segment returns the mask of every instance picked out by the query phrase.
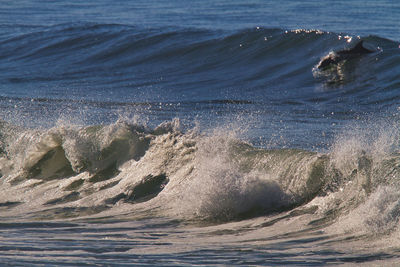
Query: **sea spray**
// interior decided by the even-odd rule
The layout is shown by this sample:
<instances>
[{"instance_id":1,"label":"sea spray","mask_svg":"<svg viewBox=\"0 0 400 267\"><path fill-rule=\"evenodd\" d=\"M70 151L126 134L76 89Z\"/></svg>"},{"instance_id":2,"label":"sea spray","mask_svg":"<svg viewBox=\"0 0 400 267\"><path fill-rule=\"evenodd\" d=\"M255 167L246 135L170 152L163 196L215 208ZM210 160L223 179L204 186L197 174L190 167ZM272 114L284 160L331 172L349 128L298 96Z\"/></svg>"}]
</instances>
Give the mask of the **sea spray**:
<instances>
[{"instance_id":1,"label":"sea spray","mask_svg":"<svg viewBox=\"0 0 400 267\"><path fill-rule=\"evenodd\" d=\"M2 140L7 143L2 162L3 185L10 193L4 195L3 202L24 202L20 192L28 187L31 201L28 206L39 214L53 206L61 208L92 207L92 211L116 214L123 211L135 214L137 210L150 210L169 217L193 220L220 222L276 214L301 207L305 204L316 205L321 216L347 214L373 196L378 187L397 186L399 157L396 152L396 131L380 131L374 134L353 131L353 135L346 134L340 135L328 154L294 149L266 149L254 146L236 137L243 134L242 129L237 130L233 125L223 127L204 133L195 128L185 132L181 131L179 119L160 124L153 129L124 121L118 121L110 125L76 126L63 126L39 130L24 129ZM23 213L27 204L19 204L19 211Z\"/></svg>"},{"instance_id":2,"label":"sea spray","mask_svg":"<svg viewBox=\"0 0 400 267\"><path fill-rule=\"evenodd\" d=\"M348 127L342 134L338 134L329 154L330 160L326 170L330 175L328 185L325 190L327 196L316 198L309 204L319 206L318 212L324 217L324 222L331 226L327 228L327 232L362 234L368 236L377 236L398 230L399 214L399 197L398 193L400 186L400 162L398 142L399 132L397 126L392 123L379 121L373 124L353 125Z\"/></svg>"},{"instance_id":3,"label":"sea spray","mask_svg":"<svg viewBox=\"0 0 400 267\"><path fill-rule=\"evenodd\" d=\"M240 169L240 166L231 159L232 147L236 145L236 140L231 136L221 134L202 138L197 145L198 149L196 153L195 165L195 169L192 175L191 180L188 184L187 192L184 196L183 200L191 212L202 220L221 221L226 221L264 214L279 210L290 203L290 199L282 190L276 182L271 179L260 179L259 173L245 172Z\"/></svg>"}]
</instances>

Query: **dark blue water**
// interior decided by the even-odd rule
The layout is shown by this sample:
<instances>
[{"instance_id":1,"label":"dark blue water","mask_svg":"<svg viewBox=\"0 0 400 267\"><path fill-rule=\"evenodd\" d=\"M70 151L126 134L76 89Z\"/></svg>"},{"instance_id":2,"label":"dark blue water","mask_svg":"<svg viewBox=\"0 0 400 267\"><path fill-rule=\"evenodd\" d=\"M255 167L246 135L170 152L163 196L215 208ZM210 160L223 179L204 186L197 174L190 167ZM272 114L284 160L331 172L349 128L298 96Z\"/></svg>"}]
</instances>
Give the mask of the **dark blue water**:
<instances>
[{"instance_id":1,"label":"dark blue water","mask_svg":"<svg viewBox=\"0 0 400 267\"><path fill-rule=\"evenodd\" d=\"M184 265L200 264L219 265L321 265L334 263L383 261L387 265L398 257L397 226L400 216L398 189L399 172L400 48L400 4L393 1L275 1L123 1L87 1L20 1L0 4L0 165L2 196L0 202L1 225L0 258L8 265L55 264L147 264ZM353 55L325 69L317 68L321 59L338 51L352 49L360 40L371 53ZM365 238L373 241L381 250L363 245ZM284 220L293 220L296 230L287 227ZM364 232L359 232L357 225L363 225ZM346 247L358 249L347 252Z\"/></svg>"}]
</instances>

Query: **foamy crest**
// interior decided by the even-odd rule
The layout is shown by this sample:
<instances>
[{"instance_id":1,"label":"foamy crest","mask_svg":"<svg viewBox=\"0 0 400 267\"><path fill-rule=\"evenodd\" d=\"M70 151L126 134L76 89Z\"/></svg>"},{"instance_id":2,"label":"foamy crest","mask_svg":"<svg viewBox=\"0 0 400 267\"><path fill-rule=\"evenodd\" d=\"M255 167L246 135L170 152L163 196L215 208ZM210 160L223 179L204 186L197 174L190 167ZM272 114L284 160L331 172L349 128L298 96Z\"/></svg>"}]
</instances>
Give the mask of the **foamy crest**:
<instances>
[{"instance_id":1,"label":"foamy crest","mask_svg":"<svg viewBox=\"0 0 400 267\"><path fill-rule=\"evenodd\" d=\"M93 172L98 171L112 165L119 166L124 162L132 158L137 158L143 155L147 147L148 141L145 137L145 128L118 121L119 122L104 126L94 126L77 129L67 129L63 128L63 135L64 139L63 146L66 156L70 162L75 172L80 172L83 168Z\"/></svg>"},{"instance_id":2,"label":"foamy crest","mask_svg":"<svg viewBox=\"0 0 400 267\"><path fill-rule=\"evenodd\" d=\"M381 186L374 192L362 207L362 214L364 218L363 222L366 227L374 233L379 233L386 232L392 230L398 226L400 217L400 195L399 188L386 186Z\"/></svg>"},{"instance_id":3,"label":"foamy crest","mask_svg":"<svg viewBox=\"0 0 400 267\"><path fill-rule=\"evenodd\" d=\"M240 169L237 162L232 161L231 157L232 149L235 139L231 136L217 134L213 136L203 138L198 144L198 149L196 157L195 168L192 179L189 183L188 188L183 201L185 203L187 211L191 212L203 219L221 221L244 218L250 216L263 214L277 210L283 206L288 204L288 198L276 182L255 172L246 172Z\"/></svg>"},{"instance_id":4,"label":"foamy crest","mask_svg":"<svg viewBox=\"0 0 400 267\"><path fill-rule=\"evenodd\" d=\"M400 159L398 151L398 129L392 124L377 123L367 128L360 128L354 127L349 131L339 137L332 148L330 169L329 173L336 173L337 182L340 189L325 200L326 211L337 214L340 218L335 226L337 232L361 232L368 235L382 234L396 229L400 218L400 171L399 167Z\"/></svg>"},{"instance_id":5,"label":"foamy crest","mask_svg":"<svg viewBox=\"0 0 400 267\"><path fill-rule=\"evenodd\" d=\"M355 174L373 175L372 171L379 171L381 169L383 162L391 158L399 150L398 143L399 133L396 127L391 124L377 123L368 128L353 126L342 134L338 136L331 150L331 167L341 172L343 178L348 178ZM382 177L378 177L374 175L371 182L378 181L382 181Z\"/></svg>"}]
</instances>

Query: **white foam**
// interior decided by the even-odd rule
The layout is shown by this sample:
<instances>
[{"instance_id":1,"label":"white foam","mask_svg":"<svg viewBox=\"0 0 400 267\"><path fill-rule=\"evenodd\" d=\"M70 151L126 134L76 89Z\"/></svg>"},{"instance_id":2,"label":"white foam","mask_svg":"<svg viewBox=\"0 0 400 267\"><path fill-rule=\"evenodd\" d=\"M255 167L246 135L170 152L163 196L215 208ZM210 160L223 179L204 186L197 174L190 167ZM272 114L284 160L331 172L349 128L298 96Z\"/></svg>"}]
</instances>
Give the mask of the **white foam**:
<instances>
[{"instance_id":1,"label":"white foam","mask_svg":"<svg viewBox=\"0 0 400 267\"><path fill-rule=\"evenodd\" d=\"M229 220L250 212L266 212L276 210L289 202L287 197L276 182L256 172L246 172L240 169L239 164L231 159L232 155L232 147L236 140L231 136L216 134L215 135L202 138L197 145L197 148L194 171L187 185L186 193L183 198L184 207L186 213L191 213L203 219L220 220Z\"/></svg>"}]
</instances>

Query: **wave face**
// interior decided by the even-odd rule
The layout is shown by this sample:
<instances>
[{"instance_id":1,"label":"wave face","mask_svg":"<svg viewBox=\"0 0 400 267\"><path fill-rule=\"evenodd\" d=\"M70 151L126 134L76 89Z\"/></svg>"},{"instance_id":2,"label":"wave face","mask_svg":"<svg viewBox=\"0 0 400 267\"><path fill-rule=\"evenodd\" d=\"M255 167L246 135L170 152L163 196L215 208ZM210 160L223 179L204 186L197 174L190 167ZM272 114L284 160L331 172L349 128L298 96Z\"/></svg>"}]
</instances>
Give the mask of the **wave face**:
<instances>
[{"instance_id":1,"label":"wave face","mask_svg":"<svg viewBox=\"0 0 400 267\"><path fill-rule=\"evenodd\" d=\"M54 97L93 100L94 94L81 89L95 90L97 94L112 89L114 91L131 89L137 97L140 90L163 93L159 100L177 101L177 98L188 101L194 98L201 100L221 100L227 98L226 88L230 88L229 93L235 98L245 98L249 100L268 100L297 99L301 101L311 101L315 96L315 84L322 83L314 79L310 70L318 63L319 59L331 51L351 47L361 37L351 37L333 33L314 30L298 30L290 31L260 28L240 31L219 31L192 29L145 29L129 26L110 24L67 24L36 29L28 33L4 37L0 40L2 71L1 77L2 83L8 86L24 83L45 83L60 87ZM398 86L395 78L398 74L399 52L399 43L374 36L362 37L369 47L381 50L371 55L361 57L346 64L339 70L340 80L326 81L327 90L342 87L351 97L352 103L369 104L363 96L367 93L372 81L376 81L380 85L382 97L378 101L386 103L391 100L392 89ZM108 100L122 102L115 94ZM67 87L70 93L66 95L59 91ZM133 93L126 92L128 99L132 101ZM41 97L48 97L49 91L44 90ZM337 94L329 95L331 100Z\"/></svg>"},{"instance_id":2,"label":"wave face","mask_svg":"<svg viewBox=\"0 0 400 267\"><path fill-rule=\"evenodd\" d=\"M248 127L258 130L249 134L255 143L261 135L264 143L276 143L280 146L303 148L326 147L332 140L338 128L363 118L377 118L397 116L400 54L399 43L375 36L357 37L314 30L301 30L287 31L279 29L258 28L238 31L161 28L150 29L114 24L81 24L65 24L49 27L36 27L27 33L16 33L0 37L0 67L2 118L17 125L53 127L61 120L77 124L93 124L112 123L122 116L137 116L147 119L152 127L176 117L193 127L193 121L199 121L211 128L230 120L236 121L238 116L254 123ZM366 46L377 52L347 60L326 71L315 70L320 60L332 51L350 48L361 38ZM309 129L315 141L311 142L304 134L304 129Z\"/></svg>"},{"instance_id":3,"label":"wave face","mask_svg":"<svg viewBox=\"0 0 400 267\"><path fill-rule=\"evenodd\" d=\"M146 203L162 197L168 198L169 207L161 208L169 215L171 209L184 217L215 221L227 221L290 210L311 202L317 197L349 187L352 202L359 203L360 196L352 196L355 191L364 192L364 198L385 184L395 182L386 177L390 172L397 178L396 155L385 152L385 159L374 159L375 151L360 146L344 148L347 141L337 143L338 136L355 128L348 126L355 122L362 129L355 132L372 132L378 127L368 119L381 120L381 115L398 118L400 43L374 36L354 37L315 30L254 29L238 31L226 31L191 29L147 29L115 24L91 24L79 23L36 28L30 32L3 36L0 41L1 82L2 128L2 171L4 184L12 194L3 196L3 205L14 204L20 209L25 202L18 191L32 188L36 210L33 215L44 213L50 218L66 207L72 208L71 214L62 212L60 217L81 215L77 207L85 206L84 214L112 210L116 203ZM330 52L353 46L359 39L376 52L346 60L326 70L318 70L318 62ZM184 203L180 208L173 208L177 198ZM384 128L397 129L389 119ZM48 191L44 199L41 195L43 190ZM338 206L347 208L348 202Z\"/></svg>"},{"instance_id":4,"label":"wave face","mask_svg":"<svg viewBox=\"0 0 400 267\"><path fill-rule=\"evenodd\" d=\"M128 212L132 217L143 216L150 210L166 217L213 222L224 222L307 208L312 210L332 223L341 215L358 211L364 204L378 210L364 218L364 223L371 227L379 227L374 232L386 232L393 228L400 214L397 195L399 175L398 133L392 130L373 135L356 134L352 137L347 134L337 140L328 154L294 149L277 149L269 150L255 147L238 139L232 132L217 130L210 135L204 135L194 129L186 133L179 131L179 120L161 124L154 129L121 121L109 125L77 127L66 126L43 130L22 129L3 122L1 130L3 148L1 162L2 186L1 206L5 208L1 216L9 215L45 219L73 218L102 213L110 215Z\"/></svg>"},{"instance_id":5,"label":"wave face","mask_svg":"<svg viewBox=\"0 0 400 267\"><path fill-rule=\"evenodd\" d=\"M192 251L203 257L213 243L213 258L222 254L215 246L216 239L230 241L221 250L243 251L250 244L254 256L264 260L268 251L278 251L276 263L269 258L271 264L287 262L293 247L300 265L309 248L322 247L316 254L309 257L309 262L320 264L395 258L399 251L387 249L398 244L400 160L399 147L400 51L398 42L376 36L354 36L317 30L286 30L275 28L230 29L226 30L171 27L148 28L119 24L81 22L42 26L20 26L19 30L0 33L0 207L1 227L14 230L19 227L26 233L53 231L59 240L71 240L66 232L82 231L84 247L77 245L69 256L83 249L90 265L92 253L113 253L110 259L139 254L149 255L148 247L159 246L185 264L194 264ZM317 67L322 58L336 51L351 48L361 40L373 53L351 57L322 71ZM383 242L384 254L372 249L373 257L358 254L352 259L340 256L345 242L348 248L366 241ZM37 254L36 248L24 247L30 254L20 261L25 264ZM188 235L201 245L192 250L188 249ZM219 260L224 266L239 263ZM109 243L92 248L100 240ZM2 246L0 253L15 248ZM245 261L258 266L266 263ZM267 248L261 253L259 243ZM69 249L61 248L62 254Z\"/></svg>"}]
</instances>

